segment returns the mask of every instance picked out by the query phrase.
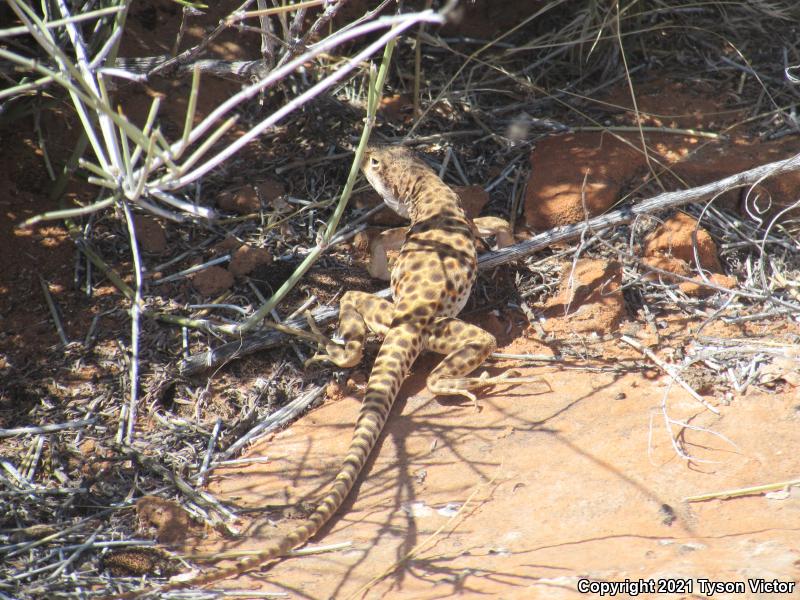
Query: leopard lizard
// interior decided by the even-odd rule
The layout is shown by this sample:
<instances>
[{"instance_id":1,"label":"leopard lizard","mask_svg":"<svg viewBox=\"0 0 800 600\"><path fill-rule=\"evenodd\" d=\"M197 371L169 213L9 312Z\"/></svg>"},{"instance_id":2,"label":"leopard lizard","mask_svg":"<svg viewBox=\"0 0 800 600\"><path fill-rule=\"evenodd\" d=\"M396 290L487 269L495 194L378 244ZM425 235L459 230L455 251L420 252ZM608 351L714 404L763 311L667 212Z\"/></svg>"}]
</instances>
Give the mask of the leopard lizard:
<instances>
[{"instance_id":1,"label":"leopard lizard","mask_svg":"<svg viewBox=\"0 0 800 600\"><path fill-rule=\"evenodd\" d=\"M340 302L339 335L343 342L327 342L324 351L310 360L327 360L343 368L355 366L362 360L364 339L368 329L384 337L373 366L348 452L336 477L313 511L303 523L275 542L231 566L215 569L191 579L162 586L159 591L203 585L250 571L286 554L313 537L338 510L349 493L377 442L401 385L408 375L412 364L423 349L446 355L427 377L427 389L435 395L459 394L476 401L472 388L530 380L510 378L512 371L493 377L466 377L495 350L495 336L478 327L455 318L465 305L476 278L477 266L474 227L466 217L458 196L429 166L403 147L369 147L366 151L362 172L391 208L411 221L399 254L391 270L391 287L394 303L360 291L347 291Z\"/></svg>"}]
</instances>

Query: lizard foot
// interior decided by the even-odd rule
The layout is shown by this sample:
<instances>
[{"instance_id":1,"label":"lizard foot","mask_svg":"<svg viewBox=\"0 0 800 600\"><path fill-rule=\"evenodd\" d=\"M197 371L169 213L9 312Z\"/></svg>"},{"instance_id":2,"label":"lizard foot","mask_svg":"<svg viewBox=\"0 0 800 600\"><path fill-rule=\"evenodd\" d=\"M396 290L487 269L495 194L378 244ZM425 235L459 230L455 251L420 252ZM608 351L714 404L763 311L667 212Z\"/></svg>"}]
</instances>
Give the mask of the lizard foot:
<instances>
[{"instance_id":1,"label":"lizard foot","mask_svg":"<svg viewBox=\"0 0 800 600\"><path fill-rule=\"evenodd\" d=\"M437 395L460 395L469 398L478 411L479 407L476 396L468 390L483 387L510 384L547 382L538 376L520 377L520 373L515 369L510 369L492 378L485 370L479 377L443 378L433 382L428 382L428 390Z\"/></svg>"},{"instance_id":2,"label":"lizard foot","mask_svg":"<svg viewBox=\"0 0 800 600\"><path fill-rule=\"evenodd\" d=\"M304 366L307 367L312 364L318 362L330 362L341 368L348 368L357 365L361 360L361 353L351 351L347 346L330 339L323 349L305 361Z\"/></svg>"},{"instance_id":3,"label":"lizard foot","mask_svg":"<svg viewBox=\"0 0 800 600\"><path fill-rule=\"evenodd\" d=\"M316 362L330 362L341 368L348 368L357 365L361 360L363 352L361 343L352 340L344 343L333 340L322 334L310 314L306 313L308 324L313 333L318 339L320 348L315 355L305 361L304 368Z\"/></svg>"}]
</instances>

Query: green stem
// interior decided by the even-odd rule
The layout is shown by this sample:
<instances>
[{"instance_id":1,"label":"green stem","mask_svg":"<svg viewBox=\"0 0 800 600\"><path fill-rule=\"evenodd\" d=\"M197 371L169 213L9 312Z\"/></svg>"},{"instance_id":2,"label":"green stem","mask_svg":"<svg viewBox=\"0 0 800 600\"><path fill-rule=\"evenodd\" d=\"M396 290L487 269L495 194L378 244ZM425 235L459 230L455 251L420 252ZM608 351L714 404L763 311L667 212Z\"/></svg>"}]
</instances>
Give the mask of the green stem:
<instances>
[{"instance_id":1,"label":"green stem","mask_svg":"<svg viewBox=\"0 0 800 600\"><path fill-rule=\"evenodd\" d=\"M388 71L395 43L393 39L386 45L381 65L376 77L371 75L365 126L352 164L348 178L335 211L327 225L320 241L304 259L291 276L250 318L238 325L220 326L218 331L234 335L239 335L250 330L260 323L288 294L327 248L336 231L353 189L370 135L375 122L375 116L380 99L381 93Z\"/></svg>"}]
</instances>

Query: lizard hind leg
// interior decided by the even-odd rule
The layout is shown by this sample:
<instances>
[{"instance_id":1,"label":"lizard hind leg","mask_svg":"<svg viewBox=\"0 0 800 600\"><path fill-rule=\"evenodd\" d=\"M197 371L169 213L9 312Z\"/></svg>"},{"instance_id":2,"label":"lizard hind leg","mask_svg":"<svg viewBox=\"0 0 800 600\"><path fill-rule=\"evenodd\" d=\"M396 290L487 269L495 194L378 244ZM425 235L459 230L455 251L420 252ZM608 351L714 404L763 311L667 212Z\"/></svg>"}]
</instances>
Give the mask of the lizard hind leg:
<instances>
[{"instance_id":1,"label":"lizard hind leg","mask_svg":"<svg viewBox=\"0 0 800 600\"><path fill-rule=\"evenodd\" d=\"M342 368L353 367L361 361L363 354L363 345L368 329L384 337L389 329L394 306L388 301L367 293L359 291L348 291L342 296L339 315L338 336L342 339L342 343L331 341L325 344L324 351L318 353L306 363L327 360Z\"/></svg>"},{"instance_id":2,"label":"lizard hind leg","mask_svg":"<svg viewBox=\"0 0 800 600\"><path fill-rule=\"evenodd\" d=\"M471 399L475 403L477 398L469 390L473 388L492 384L486 378L465 377L482 364L485 359L496 349L496 341L493 335L478 327L455 318L443 318L433 322L427 342L427 349L445 355L439 365L433 369L427 379L427 386L430 392L436 395L461 395Z\"/></svg>"},{"instance_id":3,"label":"lizard hind leg","mask_svg":"<svg viewBox=\"0 0 800 600\"><path fill-rule=\"evenodd\" d=\"M427 386L430 392L436 395L461 395L467 397L477 406L477 397L469 390L477 388L501 384L532 381L531 378L515 379L518 374L513 369L491 378L485 373L478 377L466 377L483 363L496 347L496 341L493 335L478 327L455 318L442 318L433 323L427 343L428 349L446 356L427 378Z\"/></svg>"}]
</instances>

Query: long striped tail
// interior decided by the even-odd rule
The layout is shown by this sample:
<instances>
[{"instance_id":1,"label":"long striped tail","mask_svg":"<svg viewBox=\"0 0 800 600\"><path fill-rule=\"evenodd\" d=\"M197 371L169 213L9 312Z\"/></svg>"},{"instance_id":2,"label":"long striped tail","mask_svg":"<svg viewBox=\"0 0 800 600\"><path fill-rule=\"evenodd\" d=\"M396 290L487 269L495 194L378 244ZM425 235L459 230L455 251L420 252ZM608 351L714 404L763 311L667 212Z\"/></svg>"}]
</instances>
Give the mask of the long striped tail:
<instances>
[{"instance_id":1,"label":"long striped tail","mask_svg":"<svg viewBox=\"0 0 800 600\"><path fill-rule=\"evenodd\" d=\"M351 490L376 444L388 417L399 389L409 372L411 365L419 353L421 345L421 326L414 323L405 323L389 330L380 349L375 361L347 454L338 473L329 488L307 520L276 542L231 566L211 570L187 581L169 583L159 588L159 592L204 585L248 572L284 555L293 549L303 544L316 534L338 510ZM119 596L125 599L134 597L144 592Z\"/></svg>"}]
</instances>

